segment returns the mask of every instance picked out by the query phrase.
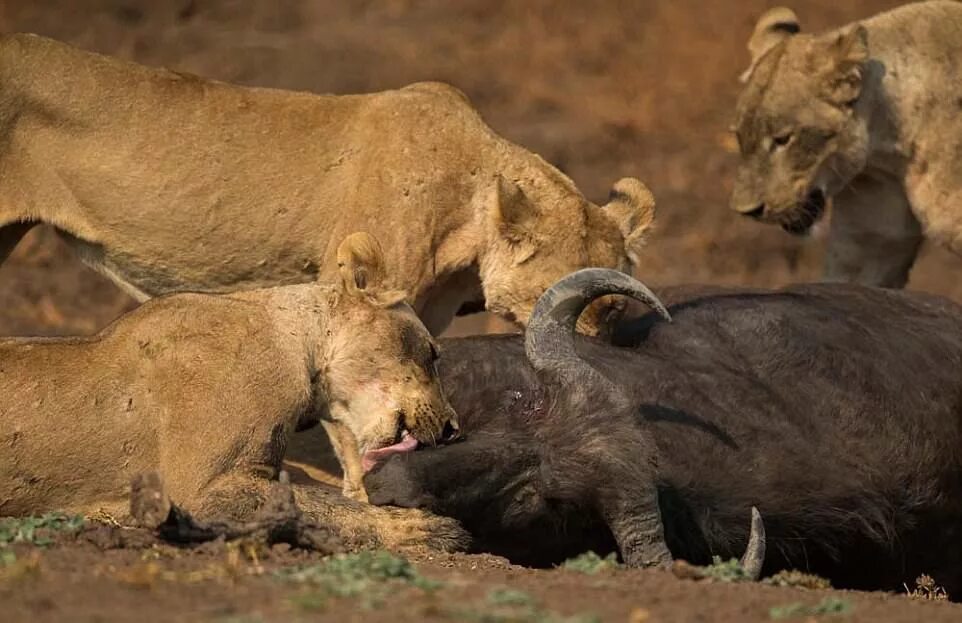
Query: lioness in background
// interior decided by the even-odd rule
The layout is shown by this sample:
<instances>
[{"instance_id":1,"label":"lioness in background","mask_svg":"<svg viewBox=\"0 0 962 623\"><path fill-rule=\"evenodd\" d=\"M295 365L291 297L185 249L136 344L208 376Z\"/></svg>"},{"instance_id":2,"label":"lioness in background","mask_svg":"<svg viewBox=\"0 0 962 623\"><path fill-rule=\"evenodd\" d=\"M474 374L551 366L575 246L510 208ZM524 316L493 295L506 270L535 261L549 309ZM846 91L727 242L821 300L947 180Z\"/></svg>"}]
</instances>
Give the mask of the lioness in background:
<instances>
[{"instance_id":1,"label":"lioness in background","mask_svg":"<svg viewBox=\"0 0 962 623\"><path fill-rule=\"evenodd\" d=\"M85 513L101 509L122 517L128 508L127 487L135 474L160 471L170 497L196 514L214 516L253 506L281 465L289 436L298 422L322 420L345 472L344 494L363 501L362 462L437 441L455 424L454 414L441 390L435 363L437 352L431 337L398 291L385 289L383 263L377 243L366 234L349 236L339 248L342 282L337 286L302 284L227 295L183 293L155 299L127 314L93 338L0 339L0 516L32 514L54 509Z\"/></svg>"},{"instance_id":2,"label":"lioness in background","mask_svg":"<svg viewBox=\"0 0 962 623\"><path fill-rule=\"evenodd\" d=\"M412 305L432 333L439 334L466 303L476 304L524 324L539 295L561 276L588 265L628 270L653 215L652 194L638 181L627 177L616 184L606 207L587 202L569 178L537 156L495 135L457 89L438 83L421 83L397 90L364 95L328 96L230 85L162 69L154 69L87 52L35 35L11 35L0 38L0 263L35 223L51 223L84 260L140 300L178 290L223 292L305 282L332 275L336 243L353 230L368 231L381 241L393 270L385 286L406 290ZM602 304L587 316L582 328L590 333L609 310Z\"/></svg>"},{"instance_id":3,"label":"lioness in background","mask_svg":"<svg viewBox=\"0 0 962 623\"><path fill-rule=\"evenodd\" d=\"M962 3L947 1L914 3L823 35L801 35L795 13L782 7L762 15L749 44L753 62L744 77L747 82L738 102L736 127L741 156L732 199L733 209L798 234L807 231L823 212L826 198L834 198L825 271L825 279L902 288L925 235L962 253L962 62Z\"/></svg>"}]
</instances>

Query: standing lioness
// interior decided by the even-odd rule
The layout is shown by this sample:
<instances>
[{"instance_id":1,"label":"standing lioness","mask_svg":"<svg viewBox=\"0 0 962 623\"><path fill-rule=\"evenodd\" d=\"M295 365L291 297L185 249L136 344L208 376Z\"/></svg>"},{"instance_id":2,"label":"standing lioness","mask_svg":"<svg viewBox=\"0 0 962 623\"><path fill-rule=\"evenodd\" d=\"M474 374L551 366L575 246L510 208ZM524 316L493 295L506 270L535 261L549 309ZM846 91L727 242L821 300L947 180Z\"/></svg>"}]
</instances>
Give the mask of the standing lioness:
<instances>
[{"instance_id":1,"label":"standing lioness","mask_svg":"<svg viewBox=\"0 0 962 623\"><path fill-rule=\"evenodd\" d=\"M440 333L464 304L485 302L487 309L524 324L540 293L565 274L590 265L627 270L653 215L653 199L643 184L629 177L615 185L609 204L603 208L586 201L569 178L537 156L495 135L456 88L427 82L392 91L363 95L329 96L231 85L162 69L154 69L87 52L31 34L0 37L0 263L31 225L51 223L85 260L141 300L180 289L221 292L311 281L332 274L336 242L352 231L370 231L383 245L393 271L387 285L407 291L415 310L433 334ZM584 328L590 332L607 310L602 305L586 317Z\"/></svg>"},{"instance_id":2,"label":"standing lioness","mask_svg":"<svg viewBox=\"0 0 962 623\"><path fill-rule=\"evenodd\" d=\"M736 127L742 158L732 197L733 208L744 214L779 224L790 232L803 233L821 216L827 197L834 197L825 272L826 279L894 287L904 286L924 235L962 251L962 2L933 1L911 4L820 36L800 34L797 16L787 8L772 9L759 20L749 45L753 58L738 105Z\"/></svg>"},{"instance_id":3,"label":"standing lioness","mask_svg":"<svg viewBox=\"0 0 962 623\"><path fill-rule=\"evenodd\" d=\"M173 499L193 510L215 512L256 490L280 467L288 436L299 421L316 417L326 425L345 472L345 494L363 500L361 457L415 449L419 442L435 443L455 416L441 391L435 364L437 353L429 334L399 293L382 287L383 268L377 243L366 234L348 236L338 251L343 279L339 287L305 284L228 295L178 294L152 300L92 338L0 340L0 516L26 514L55 509L89 512L101 508L122 516L128 504L126 489L133 475L159 470Z\"/></svg>"}]
</instances>

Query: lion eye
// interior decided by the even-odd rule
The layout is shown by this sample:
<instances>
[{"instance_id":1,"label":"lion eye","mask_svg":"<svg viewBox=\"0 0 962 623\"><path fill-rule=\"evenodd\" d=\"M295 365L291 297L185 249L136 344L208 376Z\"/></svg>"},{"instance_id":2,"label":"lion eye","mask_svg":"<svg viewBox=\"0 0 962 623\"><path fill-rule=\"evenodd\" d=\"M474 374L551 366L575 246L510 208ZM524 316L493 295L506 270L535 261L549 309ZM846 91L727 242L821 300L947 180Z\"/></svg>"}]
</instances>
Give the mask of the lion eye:
<instances>
[{"instance_id":1,"label":"lion eye","mask_svg":"<svg viewBox=\"0 0 962 623\"><path fill-rule=\"evenodd\" d=\"M773 147L783 147L789 144L793 137L793 132L787 132L774 136L772 139L772 143Z\"/></svg>"}]
</instances>

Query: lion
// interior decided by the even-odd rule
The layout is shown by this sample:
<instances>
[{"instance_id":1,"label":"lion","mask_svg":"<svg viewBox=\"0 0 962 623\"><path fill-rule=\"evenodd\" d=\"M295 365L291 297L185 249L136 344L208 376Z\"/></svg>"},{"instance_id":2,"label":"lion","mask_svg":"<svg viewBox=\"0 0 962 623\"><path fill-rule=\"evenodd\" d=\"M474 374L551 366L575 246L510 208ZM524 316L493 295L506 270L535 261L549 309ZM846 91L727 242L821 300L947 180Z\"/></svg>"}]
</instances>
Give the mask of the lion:
<instances>
[{"instance_id":1,"label":"lion","mask_svg":"<svg viewBox=\"0 0 962 623\"><path fill-rule=\"evenodd\" d=\"M798 234L806 233L824 212L827 198L832 198L832 213L828 229L824 279L898 288L904 286L924 236L962 253L962 93L962 68L956 60L962 56L962 3L939 0L910 4L822 35L801 34L796 13L781 6L762 15L749 42L752 58L737 105L735 127L741 156L731 200L733 210Z\"/></svg>"},{"instance_id":2,"label":"lion","mask_svg":"<svg viewBox=\"0 0 962 623\"><path fill-rule=\"evenodd\" d=\"M0 263L34 224L51 224L83 260L140 301L173 291L228 292L308 282L333 275L336 242L352 231L369 231L383 244L393 270L385 285L408 292L409 302L433 335L439 335L460 310L486 309L523 326L540 294L563 275L590 265L631 271L654 213L652 194L635 178L617 181L605 206L589 203L568 177L536 155L494 134L460 91L442 83L418 83L395 90L359 95L328 95L232 85L166 69L151 68L80 50L36 35L11 34L0 39ZM586 314L581 330L593 334L624 305L609 299Z\"/></svg>"},{"instance_id":3,"label":"lion","mask_svg":"<svg viewBox=\"0 0 962 623\"><path fill-rule=\"evenodd\" d=\"M181 293L154 298L90 338L0 339L0 515L23 515L51 509L126 517L128 484L137 474L160 472L169 497L203 518L232 513L239 507L253 510L268 481L278 475L290 435L300 422L321 420L345 473L343 494L357 501L367 500L361 479L365 465L392 453L409 451L456 434L456 417L441 389L437 369L438 347L399 291L386 287L387 273L379 244L370 235L356 232L338 246L340 284L301 284L229 294ZM329 508L331 503L304 489L304 508Z\"/></svg>"}]
</instances>

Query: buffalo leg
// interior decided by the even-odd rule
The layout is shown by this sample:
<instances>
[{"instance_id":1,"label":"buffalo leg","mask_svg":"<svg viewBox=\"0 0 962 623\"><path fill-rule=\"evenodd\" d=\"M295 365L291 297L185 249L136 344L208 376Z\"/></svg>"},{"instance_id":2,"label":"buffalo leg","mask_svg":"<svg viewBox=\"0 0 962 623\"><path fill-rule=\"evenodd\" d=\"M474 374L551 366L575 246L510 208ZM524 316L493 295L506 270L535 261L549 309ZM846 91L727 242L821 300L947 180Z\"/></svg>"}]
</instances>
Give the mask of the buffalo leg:
<instances>
[{"instance_id":1,"label":"buffalo leg","mask_svg":"<svg viewBox=\"0 0 962 623\"><path fill-rule=\"evenodd\" d=\"M668 567L673 560L666 544L656 488L652 486L612 492L602 500L601 507L602 514L617 543L624 563L631 567Z\"/></svg>"}]
</instances>

